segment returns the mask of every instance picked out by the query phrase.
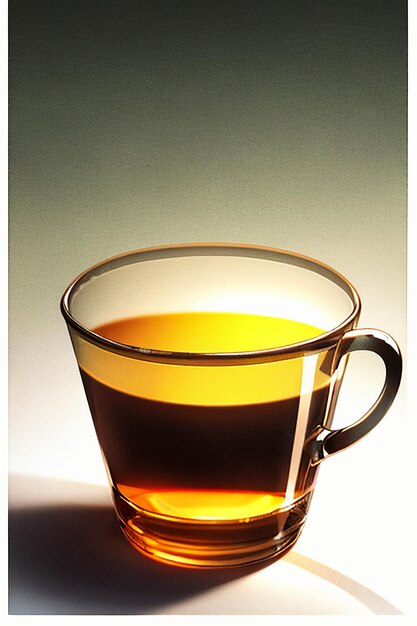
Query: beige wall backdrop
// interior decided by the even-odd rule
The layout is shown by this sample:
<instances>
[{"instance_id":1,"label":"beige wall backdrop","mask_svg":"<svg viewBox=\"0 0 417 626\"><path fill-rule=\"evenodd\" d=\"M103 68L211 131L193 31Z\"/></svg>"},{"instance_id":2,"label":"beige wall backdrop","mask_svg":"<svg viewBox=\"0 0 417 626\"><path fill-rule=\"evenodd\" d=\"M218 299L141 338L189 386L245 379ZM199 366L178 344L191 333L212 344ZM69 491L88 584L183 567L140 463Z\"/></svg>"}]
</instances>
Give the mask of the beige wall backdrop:
<instances>
[{"instance_id":1,"label":"beige wall backdrop","mask_svg":"<svg viewBox=\"0 0 417 626\"><path fill-rule=\"evenodd\" d=\"M68 282L83 269L102 259L126 250L172 242L213 241L247 242L296 250L334 266L357 286L363 300L362 325L390 331L405 351L406 202L406 2L307 0L245 2L66 0L28 2L16 0L10 5L10 170L10 303L11 307L10 364L10 470L93 482L106 479L66 329L59 312L59 299ZM404 438L403 392L391 413L370 438L340 462L344 472L374 453L380 465L387 449ZM362 387L351 395L346 406L351 413L379 373L366 366L358 376Z\"/></svg>"}]
</instances>

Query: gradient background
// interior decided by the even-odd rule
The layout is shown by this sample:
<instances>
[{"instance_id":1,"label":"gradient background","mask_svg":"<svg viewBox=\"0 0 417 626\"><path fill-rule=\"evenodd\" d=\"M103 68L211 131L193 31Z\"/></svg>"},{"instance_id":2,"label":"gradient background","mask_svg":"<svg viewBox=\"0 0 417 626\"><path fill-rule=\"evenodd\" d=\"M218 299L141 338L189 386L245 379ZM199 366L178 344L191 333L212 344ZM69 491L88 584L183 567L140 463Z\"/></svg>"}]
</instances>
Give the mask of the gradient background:
<instances>
[{"instance_id":1,"label":"gradient background","mask_svg":"<svg viewBox=\"0 0 417 626\"><path fill-rule=\"evenodd\" d=\"M101 259L129 249L174 242L203 241L235 241L282 247L318 258L344 273L358 289L363 301L362 325L390 331L405 353L406 285L406 103L407 3L402 0L295 0L224 2L178 1L14 0L10 4L10 464L13 473L104 484L106 478L71 347L58 305L65 286L82 270ZM381 510L381 504L406 494L401 448L406 432L404 386L389 415L367 440L331 461L322 473L305 532L311 556L344 566L352 576L361 575L389 597L389 571L402 566L398 551L384 544L393 524ZM374 399L381 370L372 360L363 359L348 399L342 400L341 419L351 422ZM362 565L350 562L342 533L349 533L353 523L356 555L364 554ZM386 569L374 568L383 544Z\"/></svg>"}]
</instances>

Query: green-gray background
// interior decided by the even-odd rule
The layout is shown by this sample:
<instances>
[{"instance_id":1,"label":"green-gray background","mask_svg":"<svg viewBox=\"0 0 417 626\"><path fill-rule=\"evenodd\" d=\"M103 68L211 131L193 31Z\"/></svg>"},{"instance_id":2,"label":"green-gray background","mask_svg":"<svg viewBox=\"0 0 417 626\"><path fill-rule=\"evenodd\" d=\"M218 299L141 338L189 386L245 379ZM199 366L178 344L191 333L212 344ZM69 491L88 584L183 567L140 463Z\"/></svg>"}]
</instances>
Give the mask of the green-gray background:
<instances>
[{"instance_id":1,"label":"green-gray background","mask_svg":"<svg viewBox=\"0 0 417 626\"><path fill-rule=\"evenodd\" d=\"M405 348L406 219L406 1L339 0L213 1L70 0L10 2L10 130L11 432L10 465L14 471L79 477L74 455L89 455L94 435L58 303L63 289L76 274L95 262L124 250L172 242L203 241L251 242L295 250L327 262L351 279L363 297L362 324L390 331Z\"/></svg>"}]
</instances>

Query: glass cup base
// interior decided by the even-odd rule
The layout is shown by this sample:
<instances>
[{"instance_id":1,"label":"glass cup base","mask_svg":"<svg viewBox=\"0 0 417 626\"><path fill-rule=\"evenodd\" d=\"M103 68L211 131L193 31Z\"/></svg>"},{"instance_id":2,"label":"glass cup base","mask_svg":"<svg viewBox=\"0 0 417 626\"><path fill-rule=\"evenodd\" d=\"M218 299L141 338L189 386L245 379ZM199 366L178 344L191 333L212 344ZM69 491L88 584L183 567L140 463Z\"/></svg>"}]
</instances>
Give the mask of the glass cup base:
<instances>
[{"instance_id":1,"label":"glass cup base","mask_svg":"<svg viewBox=\"0 0 417 626\"><path fill-rule=\"evenodd\" d=\"M299 537L304 525L311 497L311 492L303 496L287 507L268 514L245 519L233 520L200 520L171 517L147 511L134 505L114 490L115 502L119 523L126 538L138 551L155 560L173 565L192 568L223 568L250 565L266 560L280 558L292 547Z\"/></svg>"}]
</instances>

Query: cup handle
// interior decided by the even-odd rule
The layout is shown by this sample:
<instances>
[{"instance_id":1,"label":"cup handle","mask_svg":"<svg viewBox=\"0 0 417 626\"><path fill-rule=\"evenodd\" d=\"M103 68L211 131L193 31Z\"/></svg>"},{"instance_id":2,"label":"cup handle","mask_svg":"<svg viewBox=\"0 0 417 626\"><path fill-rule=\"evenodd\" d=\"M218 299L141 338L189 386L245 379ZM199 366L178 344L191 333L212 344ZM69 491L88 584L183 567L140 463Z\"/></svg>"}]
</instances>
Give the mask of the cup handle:
<instances>
[{"instance_id":1,"label":"cup handle","mask_svg":"<svg viewBox=\"0 0 417 626\"><path fill-rule=\"evenodd\" d=\"M323 426L318 426L306 442L306 449L312 460L313 464L317 464L326 458L352 445L375 427L387 412L395 397L400 383L402 371L402 360L399 347L391 336L384 332L372 329L356 329L348 332L339 340L334 359L334 371L336 375L341 359L349 353L360 350L369 350L380 356L384 362L386 375L383 388L377 400L362 418L350 425L343 428L331 430Z\"/></svg>"}]
</instances>

